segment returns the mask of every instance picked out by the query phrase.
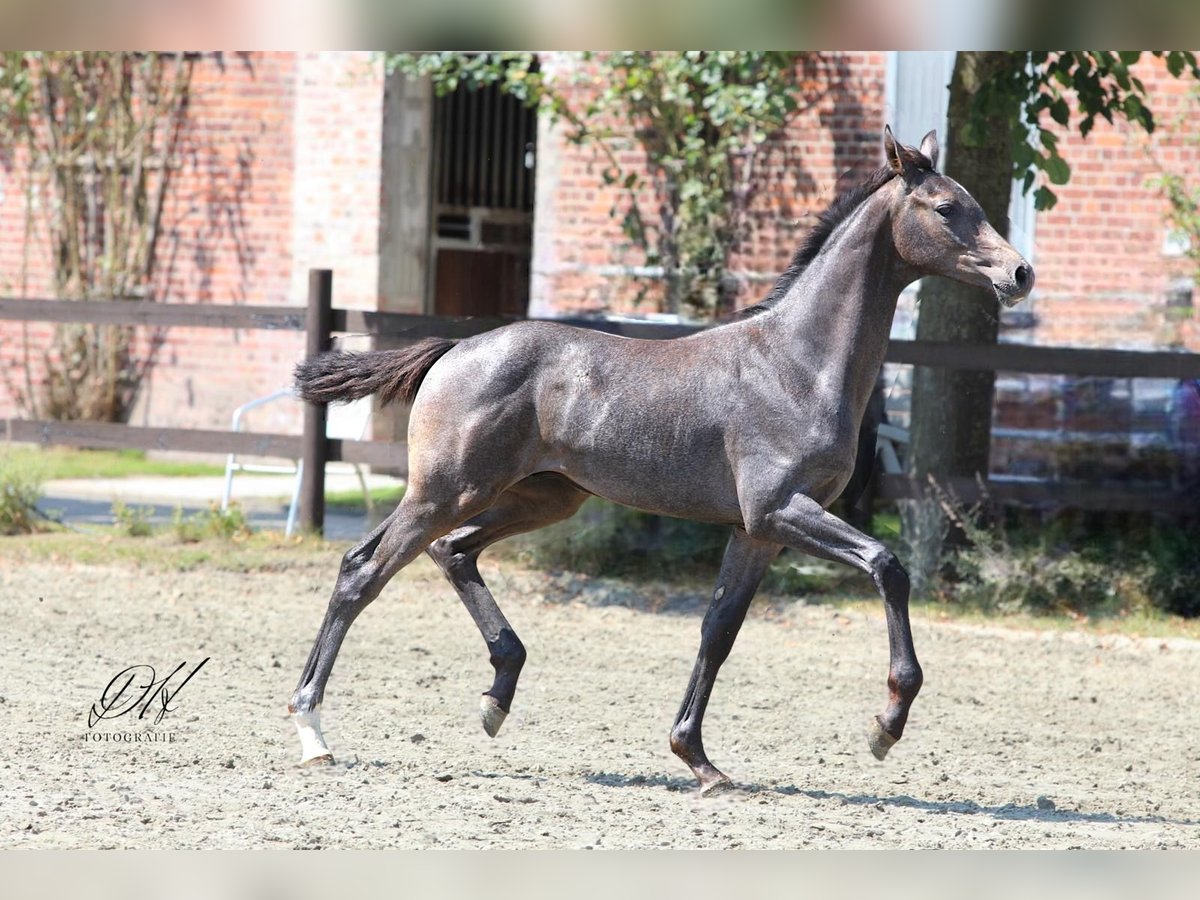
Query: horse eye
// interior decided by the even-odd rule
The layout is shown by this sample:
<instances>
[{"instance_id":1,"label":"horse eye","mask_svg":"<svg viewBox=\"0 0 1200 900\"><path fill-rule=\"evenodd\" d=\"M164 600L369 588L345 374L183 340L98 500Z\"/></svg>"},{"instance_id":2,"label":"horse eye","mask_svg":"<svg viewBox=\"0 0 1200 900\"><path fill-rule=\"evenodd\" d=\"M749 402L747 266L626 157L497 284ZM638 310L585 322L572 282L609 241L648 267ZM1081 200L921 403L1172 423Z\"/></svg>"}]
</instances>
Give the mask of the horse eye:
<instances>
[{"instance_id":1,"label":"horse eye","mask_svg":"<svg viewBox=\"0 0 1200 900\"><path fill-rule=\"evenodd\" d=\"M936 206L936 212L945 219L949 219L957 209L953 203L944 203Z\"/></svg>"}]
</instances>

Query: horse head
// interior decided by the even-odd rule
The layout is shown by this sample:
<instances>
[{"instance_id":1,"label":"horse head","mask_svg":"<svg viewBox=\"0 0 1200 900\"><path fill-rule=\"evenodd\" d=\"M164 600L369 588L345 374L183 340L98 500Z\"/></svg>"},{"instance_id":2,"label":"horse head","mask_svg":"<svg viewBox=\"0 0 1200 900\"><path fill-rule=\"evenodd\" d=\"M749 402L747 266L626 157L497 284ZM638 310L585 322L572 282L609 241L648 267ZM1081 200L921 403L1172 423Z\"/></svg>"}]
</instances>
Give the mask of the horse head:
<instances>
[{"instance_id":1,"label":"horse head","mask_svg":"<svg viewBox=\"0 0 1200 900\"><path fill-rule=\"evenodd\" d=\"M1013 306L1030 293L1034 283L1033 267L990 224L978 202L956 181L936 171L939 151L936 133L930 130L917 149L903 144L893 138L890 128L884 128L884 147L887 164L897 176L891 216L893 241L899 258L920 275L938 275L991 290L1002 305Z\"/></svg>"}]
</instances>

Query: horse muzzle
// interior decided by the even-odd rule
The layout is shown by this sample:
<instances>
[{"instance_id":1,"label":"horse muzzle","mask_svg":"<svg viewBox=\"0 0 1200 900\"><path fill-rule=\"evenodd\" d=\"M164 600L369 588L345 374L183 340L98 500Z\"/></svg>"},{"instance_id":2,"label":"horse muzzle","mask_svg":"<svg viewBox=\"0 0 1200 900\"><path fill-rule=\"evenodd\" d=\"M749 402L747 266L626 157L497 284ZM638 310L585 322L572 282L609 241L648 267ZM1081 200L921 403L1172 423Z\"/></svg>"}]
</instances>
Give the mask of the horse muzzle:
<instances>
[{"instance_id":1,"label":"horse muzzle","mask_svg":"<svg viewBox=\"0 0 1200 900\"><path fill-rule=\"evenodd\" d=\"M992 281L992 287L999 302L1006 307L1013 307L1031 293L1035 280L1034 270L1027 262L1022 261L1004 278Z\"/></svg>"}]
</instances>

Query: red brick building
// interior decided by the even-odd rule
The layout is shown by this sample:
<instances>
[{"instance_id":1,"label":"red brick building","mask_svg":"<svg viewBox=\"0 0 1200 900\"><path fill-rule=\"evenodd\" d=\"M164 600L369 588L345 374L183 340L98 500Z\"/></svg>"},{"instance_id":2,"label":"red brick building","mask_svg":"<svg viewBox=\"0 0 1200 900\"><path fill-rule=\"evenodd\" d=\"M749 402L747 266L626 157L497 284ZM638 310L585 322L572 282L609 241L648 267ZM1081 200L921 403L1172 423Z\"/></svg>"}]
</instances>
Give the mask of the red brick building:
<instances>
[{"instance_id":1,"label":"red brick building","mask_svg":"<svg viewBox=\"0 0 1200 900\"><path fill-rule=\"evenodd\" d=\"M333 268L337 305L413 312L554 314L582 310L629 310L638 280L653 281L609 214L615 195L603 185L591 154L504 97L433 96L429 86L386 75L381 58L362 52L211 54L197 64L181 153L169 201L156 297L177 302L302 305L308 268ZM1064 130L1059 147L1074 171L1054 210L1035 214L1025 199L1013 198L1014 242L1032 258L1039 276L1035 297L1006 322L1005 338L1051 345L1200 348L1200 320L1191 304L1191 270L1166 224L1166 203L1148 182L1159 164L1180 173L1200 172L1200 148L1168 125L1185 107L1187 87L1151 60L1138 67L1161 127L1152 140L1129 126L1100 124L1086 141ZM930 127L942 128L952 53L856 53L828 54L829 92L770 145L750 235L733 263L747 301L762 295L788 261L812 214L826 205L847 175L878 164L884 122L913 143ZM132 420L140 424L223 426L235 404L285 385L303 346L301 335L172 328L159 346ZM47 297L47 250L26 239L25 189L16 169L0 172L0 295ZM44 346L47 327L0 323L0 367L13 378L27 352ZM281 407L255 427L291 429L298 423L294 411ZM0 417L18 414L10 388L0 380ZM545 54L541 65L552 73L575 63L567 54ZM911 331L913 305L904 301L895 334Z\"/></svg>"}]
</instances>

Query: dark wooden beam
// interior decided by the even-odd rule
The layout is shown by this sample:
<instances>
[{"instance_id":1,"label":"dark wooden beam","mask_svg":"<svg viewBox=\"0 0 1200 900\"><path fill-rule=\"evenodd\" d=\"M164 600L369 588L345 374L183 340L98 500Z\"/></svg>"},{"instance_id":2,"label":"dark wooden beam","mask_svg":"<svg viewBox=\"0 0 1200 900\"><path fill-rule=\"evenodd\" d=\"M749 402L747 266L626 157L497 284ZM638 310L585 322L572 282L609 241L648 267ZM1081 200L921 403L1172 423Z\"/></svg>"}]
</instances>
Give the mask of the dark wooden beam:
<instances>
[{"instance_id":1,"label":"dark wooden beam","mask_svg":"<svg viewBox=\"0 0 1200 900\"><path fill-rule=\"evenodd\" d=\"M300 456L300 437L295 435L236 432L219 430L146 427L107 423L38 421L9 419L0 423L0 439L46 446L61 445L95 449L133 449L161 451L182 451L219 454L233 453L257 456L296 459Z\"/></svg>"},{"instance_id":2,"label":"dark wooden beam","mask_svg":"<svg viewBox=\"0 0 1200 900\"><path fill-rule=\"evenodd\" d=\"M300 524L302 529L319 534L323 532L325 504L324 500L325 468L330 455L326 434L327 406L320 403L305 403L302 445L302 466L300 497ZM311 358L331 349L332 301L332 271L313 269L309 271L309 286L306 327L306 357Z\"/></svg>"},{"instance_id":3,"label":"dark wooden beam","mask_svg":"<svg viewBox=\"0 0 1200 900\"><path fill-rule=\"evenodd\" d=\"M304 330L306 311L302 307L245 306L225 304L198 304L164 303L132 300L116 301L79 301L44 299L24 300L0 299L0 320L62 322L75 322L105 325L130 325L148 327L190 327L295 330Z\"/></svg>"}]
</instances>

